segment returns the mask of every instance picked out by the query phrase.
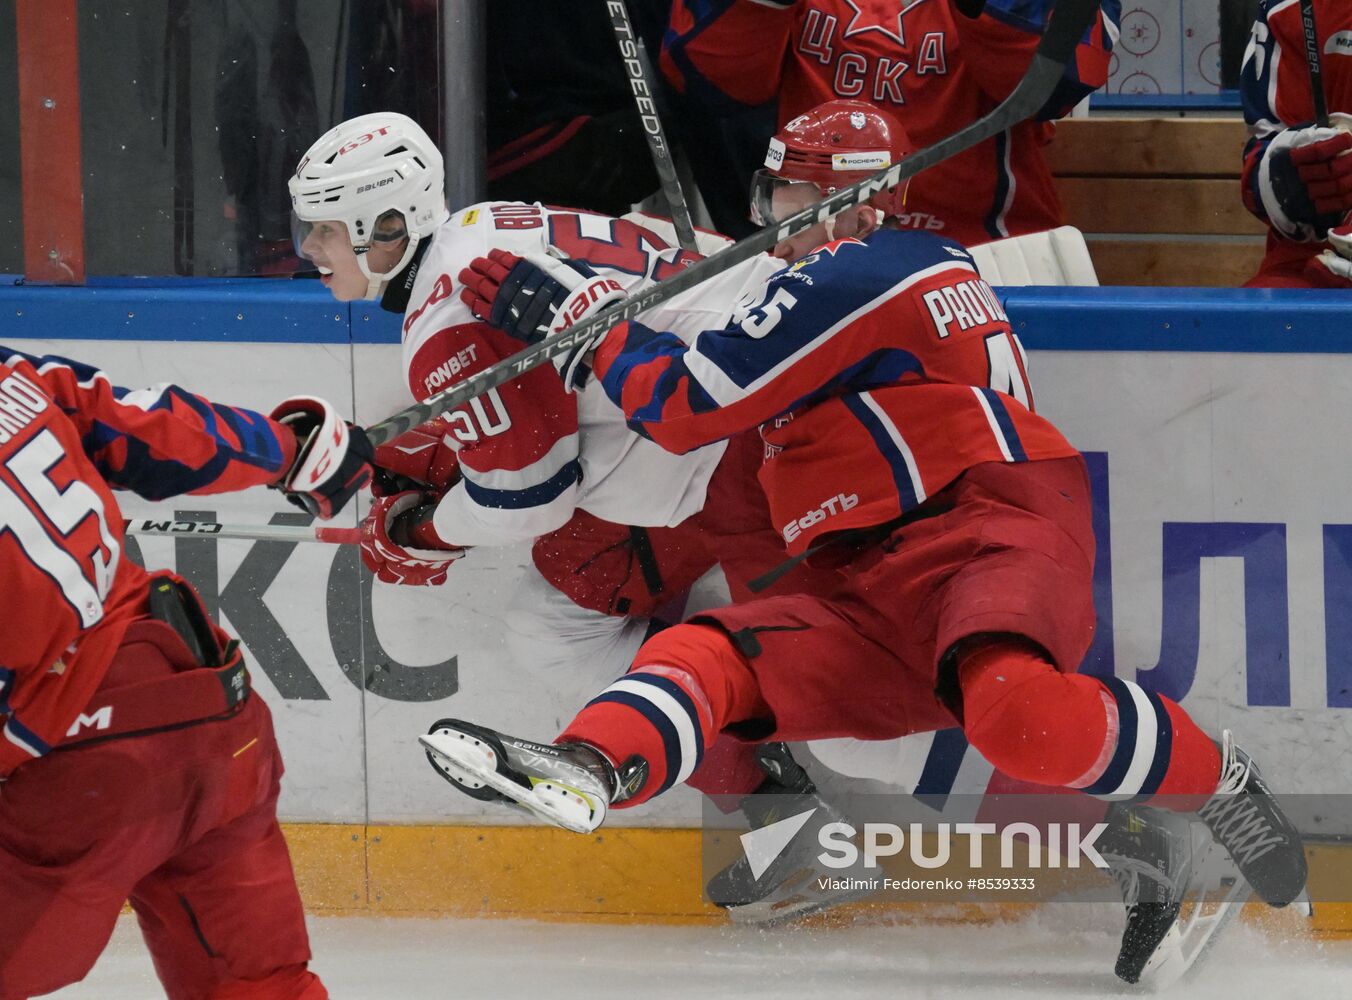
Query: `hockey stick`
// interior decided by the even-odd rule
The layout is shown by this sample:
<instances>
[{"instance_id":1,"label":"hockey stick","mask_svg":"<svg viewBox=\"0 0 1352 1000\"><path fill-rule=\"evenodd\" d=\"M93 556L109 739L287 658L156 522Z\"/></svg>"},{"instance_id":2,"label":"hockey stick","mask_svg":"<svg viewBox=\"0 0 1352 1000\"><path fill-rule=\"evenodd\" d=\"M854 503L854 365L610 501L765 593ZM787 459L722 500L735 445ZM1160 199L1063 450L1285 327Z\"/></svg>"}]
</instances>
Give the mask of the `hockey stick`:
<instances>
[{"instance_id":1,"label":"hockey stick","mask_svg":"<svg viewBox=\"0 0 1352 1000\"><path fill-rule=\"evenodd\" d=\"M607 8L626 71L629 75L631 86L652 158L680 245L685 250L695 252L697 248L693 225L674 165L649 82L652 75L646 52L634 32L624 0L607 0Z\"/></svg>"},{"instance_id":2,"label":"hockey stick","mask_svg":"<svg viewBox=\"0 0 1352 1000\"><path fill-rule=\"evenodd\" d=\"M845 187L774 226L762 230L663 281L625 298L585 321L542 340L455 385L372 426L366 433L373 445L381 445L419 425L433 419L573 348L683 291L765 251L784 240L842 212L948 158L994 136L1036 113L1052 94L1080 40L1099 9L1099 0L1059 0L1030 66L1012 93L988 114L937 143L913 153L873 175Z\"/></svg>"},{"instance_id":3,"label":"hockey stick","mask_svg":"<svg viewBox=\"0 0 1352 1000\"><path fill-rule=\"evenodd\" d=\"M1305 40L1305 53L1310 80L1311 92L1316 124L1321 127L1329 127L1330 123L1322 79L1321 57L1316 26L1313 0L1300 0L1299 4Z\"/></svg>"},{"instance_id":4,"label":"hockey stick","mask_svg":"<svg viewBox=\"0 0 1352 1000\"><path fill-rule=\"evenodd\" d=\"M171 536L177 538L186 536L232 540L236 539L290 542L319 542L333 544L359 544L361 529L318 526L281 525L231 525L207 521L143 519L129 519L124 521L125 534L140 536Z\"/></svg>"}]
</instances>

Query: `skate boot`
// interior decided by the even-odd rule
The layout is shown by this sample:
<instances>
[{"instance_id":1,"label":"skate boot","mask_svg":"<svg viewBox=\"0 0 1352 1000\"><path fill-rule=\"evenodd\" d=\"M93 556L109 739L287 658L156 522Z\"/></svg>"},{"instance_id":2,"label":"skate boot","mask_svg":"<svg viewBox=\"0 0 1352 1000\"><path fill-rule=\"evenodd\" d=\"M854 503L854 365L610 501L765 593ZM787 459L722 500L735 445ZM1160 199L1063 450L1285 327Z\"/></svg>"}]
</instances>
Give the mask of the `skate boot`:
<instances>
[{"instance_id":1,"label":"skate boot","mask_svg":"<svg viewBox=\"0 0 1352 1000\"><path fill-rule=\"evenodd\" d=\"M447 719L436 722L427 734L419 737L435 770L463 792L481 800L515 803L542 819L577 833L589 833L602 824L617 787L616 771L602 753L584 744L551 745L529 742L460 720Z\"/></svg>"},{"instance_id":2,"label":"skate boot","mask_svg":"<svg viewBox=\"0 0 1352 1000\"><path fill-rule=\"evenodd\" d=\"M1155 808L1114 803L1105 817L1109 827L1099 841L1099 849L1119 885L1126 911L1126 924L1114 972L1128 984L1141 982L1155 990L1164 989L1196 967L1221 930L1236 916L1249 891L1235 869L1212 843L1204 827L1195 830L1188 816ZM1183 902L1192 904L1187 919L1179 919ZM1220 862L1225 871L1217 871L1214 861Z\"/></svg>"},{"instance_id":3,"label":"skate boot","mask_svg":"<svg viewBox=\"0 0 1352 1000\"><path fill-rule=\"evenodd\" d=\"M799 919L872 893L870 875L860 860L852 869L826 869L817 859L819 848L814 838L796 837L757 879L745 854L711 878L705 889L709 901L726 910L734 922L771 925ZM817 793L814 783L783 743L765 744L757 750L758 762L767 775L765 781L739 804L754 831L815 808L822 823L844 821L844 816ZM849 889L822 889L819 879L830 878L835 885L859 885Z\"/></svg>"},{"instance_id":4,"label":"skate boot","mask_svg":"<svg viewBox=\"0 0 1352 1000\"><path fill-rule=\"evenodd\" d=\"M1285 907L1301 895L1306 882L1307 868L1301 837L1280 808L1250 757L1234 743L1228 730L1222 733L1220 784L1213 796L1196 814L1210 829L1216 841L1226 849L1241 873L1259 897L1273 907Z\"/></svg>"}]
</instances>

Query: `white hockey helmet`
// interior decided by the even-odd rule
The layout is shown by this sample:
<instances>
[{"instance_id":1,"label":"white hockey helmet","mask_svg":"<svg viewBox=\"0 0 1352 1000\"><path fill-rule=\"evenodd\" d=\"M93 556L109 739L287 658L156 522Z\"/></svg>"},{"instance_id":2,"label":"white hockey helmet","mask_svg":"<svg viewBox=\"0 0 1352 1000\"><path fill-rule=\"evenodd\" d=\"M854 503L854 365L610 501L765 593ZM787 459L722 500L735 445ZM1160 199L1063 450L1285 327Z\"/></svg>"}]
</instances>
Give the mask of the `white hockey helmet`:
<instances>
[{"instance_id":1,"label":"white hockey helmet","mask_svg":"<svg viewBox=\"0 0 1352 1000\"><path fill-rule=\"evenodd\" d=\"M304 256L300 249L315 221L341 221L346 225L354 252L369 282L366 299L377 297L381 284L406 267L420 241L429 236L450 217L445 203L443 158L429 136L410 118L399 113L377 112L343 122L322 136L304 155L289 183L293 207L293 238L298 256ZM408 236L408 244L398 263L388 273L372 275L365 256L373 241L389 242Z\"/></svg>"}]
</instances>

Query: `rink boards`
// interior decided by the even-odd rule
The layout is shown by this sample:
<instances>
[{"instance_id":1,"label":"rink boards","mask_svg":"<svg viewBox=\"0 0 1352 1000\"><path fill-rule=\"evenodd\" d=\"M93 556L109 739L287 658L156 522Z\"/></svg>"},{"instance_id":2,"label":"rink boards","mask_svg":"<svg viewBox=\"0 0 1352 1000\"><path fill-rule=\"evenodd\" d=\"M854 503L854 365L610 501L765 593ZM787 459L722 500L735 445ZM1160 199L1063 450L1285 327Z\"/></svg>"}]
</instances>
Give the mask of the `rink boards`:
<instances>
[{"instance_id":1,"label":"rink boards","mask_svg":"<svg viewBox=\"0 0 1352 1000\"><path fill-rule=\"evenodd\" d=\"M1352 786L1346 764L1352 745L1352 494L1347 397L1352 368L1336 296L1093 290L1016 291L1006 305L1027 346L1039 408L1089 454L1098 516L1100 632L1084 669L1127 677L1177 698L1208 728L1232 727L1261 761L1273 785L1289 792L1334 793ZM448 714L547 739L592 692L595 681L526 672L503 656L501 616L528 556L524 548L470 554L438 590L373 587L351 547L142 538L139 550L148 565L171 566L190 577L246 646L257 686L273 709L289 770L281 812L290 821L325 824L514 823L514 817L454 794L425 764L413 737ZM132 282L84 289L6 288L0 295L0 336L21 350L63 352L101 365L119 385L174 381L225 401L264 408L296 391L327 396L369 424L404 406L395 322L378 312L335 305L310 282L219 283L165 290ZM923 771L962 790L979 790L989 769L959 742L915 737L867 774L911 787ZM288 510L273 493L181 499L169 505L128 502L127 514L257 523ZM617 826L692 826L700 816L694 796L681 789L642 811L615 816Z\"/></svg>"},{"instance_id":2,"label":"rink boards","mask_svg":"<svg viewBox=\"0 0 1352 1000\"><path fill-rule=\"evenodd\" d=\"M1352 741L1352 467L1348 459L1348 385L1352 380L1352 354L1342 352L1335 299L1307 295L1302 311L1270 293L1154 293L1095 289L1014 292L1007 308L1028 349L1038 407L1089 455L1099 524L1098 635L1084 669L1127 677L1179 699L1208 728L1233 727L1260 759L1275 786L1291 791L1330 793L1352 786L1345 763ZM591 694L594 680L541 676L505 661L500 617L529 554L523 548L475 552L456 566L442 589L373 587L351 547L186 539L141 539L146 564L173 567L191 578L246 646L257 686L272 707L290 771L281 809L289 820L333 823L513 820L450 791L422 761L413 736L450 714L546 738ZM100 364L119 385L174 381L225 401L263 408L296 391L327 396L369 425L405 405L393 317L334 304L309 282L220 283L156 293L135 283L90 289L6 289L0 299L0 334L22 350L62 352ZM129 499L128 516L196 517L251 524L288 511L275 494L260 490L239 496L188 498L160 506ZM617 821L641 826L688 825L699 820L693 796L676 794ZM942 772L966 791L981 787L982 764L947 743ZM909 787L925 765L926 737L899 754L888 776Z\"/></svg>"}]
</instances>

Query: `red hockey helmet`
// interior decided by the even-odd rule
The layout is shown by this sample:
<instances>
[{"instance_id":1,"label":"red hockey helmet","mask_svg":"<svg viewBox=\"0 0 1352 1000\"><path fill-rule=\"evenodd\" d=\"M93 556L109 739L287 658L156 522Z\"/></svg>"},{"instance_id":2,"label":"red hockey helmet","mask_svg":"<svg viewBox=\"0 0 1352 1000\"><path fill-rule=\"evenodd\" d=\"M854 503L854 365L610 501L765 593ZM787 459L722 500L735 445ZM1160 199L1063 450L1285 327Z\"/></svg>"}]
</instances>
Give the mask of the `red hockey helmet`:
<instances>
[{"instance_id":1,"label":"red hockey helmet","mask_svg":"<svg viewBox=\"0 0 1352 1000\"><path fill-rule=\"evenodd\" d=\"M765 163L753 176L751 206L752 218L758 225L770 225L805 206L809 201L774 195L795 183L812 182L822 196L862 179L898 161L915 149L902 126L888 113L872 105L856 100L834 100L823 103L787 123L771 140ZM905 198L905 183L871 198L869 203L888 216L899 215Z\"/></svg>"}]
</instances>

